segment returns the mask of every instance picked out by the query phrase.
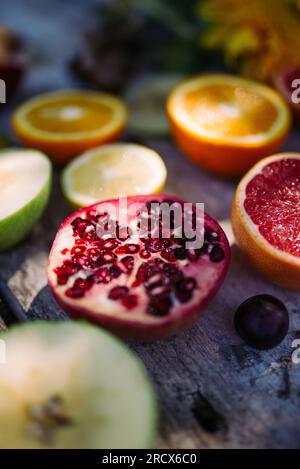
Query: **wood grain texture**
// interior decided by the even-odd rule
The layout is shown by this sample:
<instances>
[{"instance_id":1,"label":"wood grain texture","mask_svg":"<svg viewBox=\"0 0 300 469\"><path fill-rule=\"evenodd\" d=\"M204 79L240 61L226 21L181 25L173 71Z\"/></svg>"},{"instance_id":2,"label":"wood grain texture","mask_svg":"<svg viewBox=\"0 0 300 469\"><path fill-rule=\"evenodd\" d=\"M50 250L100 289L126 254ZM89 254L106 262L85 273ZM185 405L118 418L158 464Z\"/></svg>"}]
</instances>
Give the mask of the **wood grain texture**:
<instances>
[{"instance_id":1,"label":"wood grain texture","mask_svg":"<svg viewBox=\"0 0 300 469\"><path fill-rule=\"evenodd\" d=\"M143 360L156 385L161 412L161 427L158 446L165 448L255 448L300 448L300 365L291 364L292 341L300 335L300 308L299 293L288 291L272 285L251 268L233 245L232 263L226 280L204 316L192 329L164 342L149 344L128 344ZM67 318L54 301L47 287L45 271L48 253L58 227L71 210L63 198L59 185L59 176L56 171L50 203L43 217L29 238L12 250L0 255L0 273L6 279L26 310L30 319L60 320ZM79 1L71 12L71 2L52 1L46 17L39 1L26 1L21 9L17 0L2 0L4 17L10 24L20 28L33 44L38 38L38 46L51 60L32 69L29 74L20 99L39 90L72 85L62 65L68 54L57 45L56 34L63 29L69 47L74 47L76 26L84 21L79 16L81 5L88 3ZM168 168L168 178L166 191L192 201L204 202L206 211L219 220L229 220L235 183L208 175L187 161L170 141L149 141L149 145L161 154ZM290 332L282 344L273 351L256 351L242 344L233 327L233 312L244 299L258 293L274 294L286 304L289 310L291 323ZM206 399L217 415L221 416L222 424L217 430L201 420L196 413L200 398L200 405ZM300 148L300 132L296 132L286 148L294 150ZM7 106L1 116L1 128L7 128L12 106ZM66 9L61 15L50 13L55 12L54 3ZM48 41L53 37L52 46Z\"/></svg>"}]
</instances>

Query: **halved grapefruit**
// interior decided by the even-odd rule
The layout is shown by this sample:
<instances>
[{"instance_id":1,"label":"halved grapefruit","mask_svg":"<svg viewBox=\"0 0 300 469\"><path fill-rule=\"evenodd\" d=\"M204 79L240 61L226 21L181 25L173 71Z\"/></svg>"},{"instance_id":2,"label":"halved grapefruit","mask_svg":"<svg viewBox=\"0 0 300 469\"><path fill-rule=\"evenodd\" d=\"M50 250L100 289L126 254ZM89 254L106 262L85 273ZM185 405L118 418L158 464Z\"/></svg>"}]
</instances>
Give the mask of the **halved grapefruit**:
<instances>
[{"instance_id":1,"label":"halved grapefruit","mask_svg":"<svg viewBox=\"0 0 300 469\"><path fill-rule=\"evenodd\" d=\"M232 216L232 224L237 243L254 265L271 280L283 286L293 289L300 290L300 153L281 153L264 159L255 165L244 177L239 184L234 198Z\"/></svg>"}]
</instances>

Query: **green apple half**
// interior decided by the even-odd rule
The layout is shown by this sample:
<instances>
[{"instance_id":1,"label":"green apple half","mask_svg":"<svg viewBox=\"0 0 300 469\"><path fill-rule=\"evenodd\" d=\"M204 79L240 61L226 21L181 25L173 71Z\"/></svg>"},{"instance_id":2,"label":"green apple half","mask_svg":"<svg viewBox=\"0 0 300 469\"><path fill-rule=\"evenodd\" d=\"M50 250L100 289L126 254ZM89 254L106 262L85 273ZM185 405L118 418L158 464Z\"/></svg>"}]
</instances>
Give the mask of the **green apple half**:
<instances>
[{"instance_id":1,"label":"green apple half","mask_svg":"<svg viewBox=\"0 0 300 469\"><path fill-rule=\"evenodd\" d=\"M51 165L49 159L42 153L36 150L24 149L5 149L0 152L0 251L7 249L18 243L30 232L42 213L47 203L49 197L51 182Z\"/></svg>"},{"instance_id":2,"label":"green apple half","mask_svg":"<svg viewBox=\"0 0 300 469\"><path fill-rule=\"evenodd\" d=\"M37 321L16 326L0 335L6 349L6 360L0 361L0 448L37 448L46 449L59 448L84 449L139 448L146 449L153 445L156 432L157 416L156 402L152 386L142 363L123 343L105 331L94 326L78 321L44 322Z\"/></svg>"}]
</instances>

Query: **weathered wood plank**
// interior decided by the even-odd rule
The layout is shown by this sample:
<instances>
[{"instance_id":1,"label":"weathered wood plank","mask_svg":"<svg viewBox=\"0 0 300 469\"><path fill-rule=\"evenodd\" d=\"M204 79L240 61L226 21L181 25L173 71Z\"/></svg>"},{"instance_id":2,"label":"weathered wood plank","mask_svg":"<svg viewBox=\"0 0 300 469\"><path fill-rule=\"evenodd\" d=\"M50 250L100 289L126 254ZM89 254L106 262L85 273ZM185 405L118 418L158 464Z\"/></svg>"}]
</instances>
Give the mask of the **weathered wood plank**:
<instances>
[{"instance_id":1,"label":"weathered wood plank","mask_svg":"<svg viewBox=\"0 0 300 469\"><path fill-rule=\"evenodd\" d=\"M299 294L276 287L259 276L246 262L237 249L233 246L233 258L229 273L222 288L202 319L190 330L164 342L152 344L130 344L145 363L156 384L161 411L161 432L158 446L176 448L255 447L300 447L300 367L289 362L292 352L291 343L300 330L300 307ZM58 320L66 318L52 298L47 287L45 272L48 254L55 232L70 210L60 191L58 176L56 172L50 204L42 219L28 239L11 251L0 255L0 271L18 297L32 319ZM232 322L233 312L240 302L249 296L258 293L274 294L284 301L289 309L291 318L291 331L283 343L273 351L263 352L254 351L243 345L235 333ZM204 202L206 210L219 220L229 220L235 183L210 176L186 161L170 141L148 143L163 156L169 171L167 190L192 201ZM64 23L58 21L58 16L47 10L47 29L45 33L45 49L48 55L55 51L56 56L48 65L39 66L30 72L24 93L28 94L40 87L49 88L70 84L60 67L66 55L65 50L60 57L61 48L49 45L49 38L63 26L65 38L74 36L74 24L64 15ZM28 2L14 19L16 0L2 1L7 4L6 15L10 23L21 27L33 41L41 37L42 21L39 32L32 28L32 18L42 19L44 14L37 0ZM219 431L211 432L211 423L203 422L194 406L204 406L203 397L207 399L218 414L224 417ZM295 149L299 148L300 139L297 133L287 148ZM9 109L1 118L3 128L7 127ZM39 47L43 47L43 42L39 40ZM70 46L75 43L69 38ZM57 2L62 10L62 2Z\"/></svg>"}]
</instances>

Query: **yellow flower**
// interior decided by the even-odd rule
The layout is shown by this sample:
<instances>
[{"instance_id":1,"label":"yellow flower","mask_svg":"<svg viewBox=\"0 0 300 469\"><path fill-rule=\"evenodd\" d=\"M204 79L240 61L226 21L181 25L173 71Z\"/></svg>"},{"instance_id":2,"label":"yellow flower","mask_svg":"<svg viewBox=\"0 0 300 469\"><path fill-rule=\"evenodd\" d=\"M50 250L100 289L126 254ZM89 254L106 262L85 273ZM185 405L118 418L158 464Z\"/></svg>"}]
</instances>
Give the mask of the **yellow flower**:
<instances>
[{"instance_id":1,"label":"yellow flower","mask_svg":"<svg viewBox=\"0 0 300 469\"><path fill-rule=\"evenodd\" d=\"M242 74L256 79L271 82L274 76L284 69L300 64L300 0L252 0L245 2L238 0L202 0L198 7L200 15L212 25L201 39L201 44L208 49L219 49L223 50L226 62L231 66L238 68Z\"/></svg>"}]
</instances>

